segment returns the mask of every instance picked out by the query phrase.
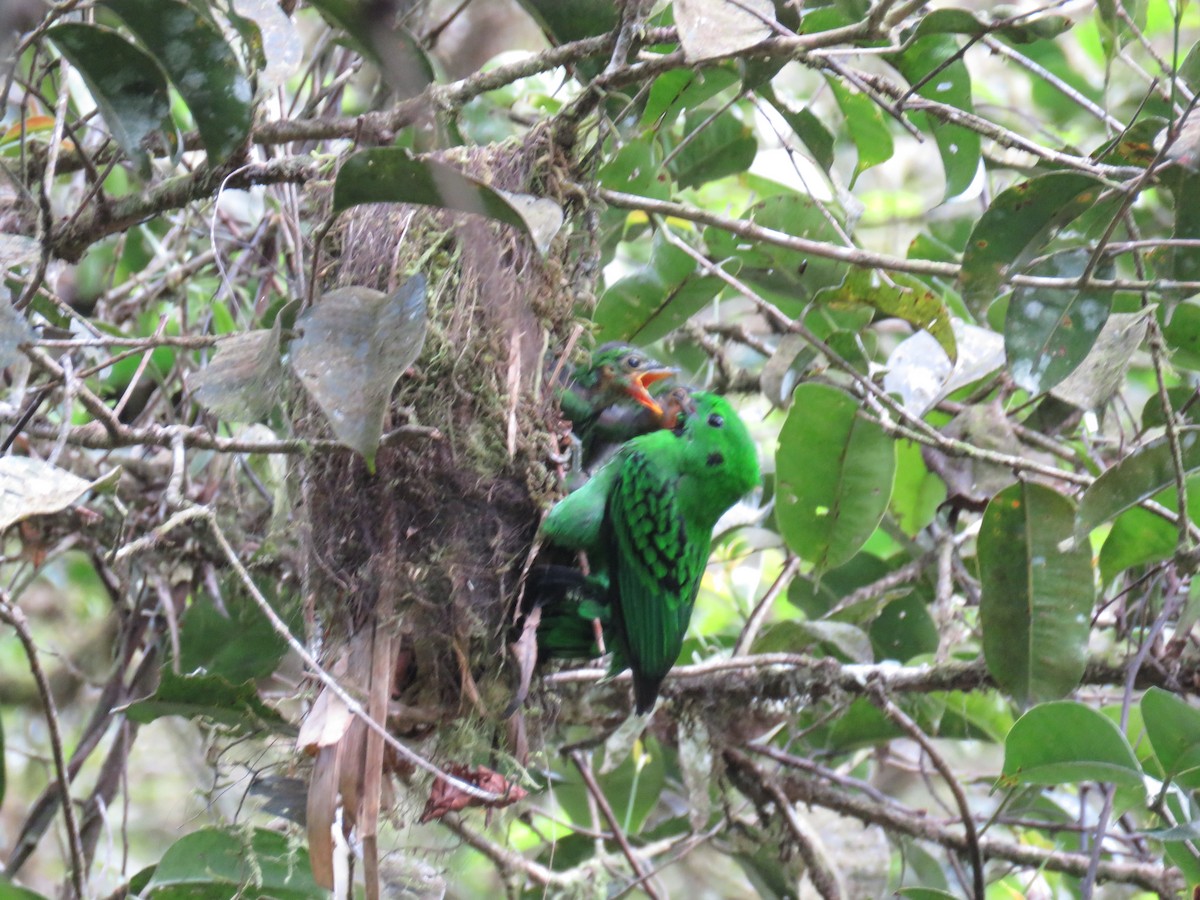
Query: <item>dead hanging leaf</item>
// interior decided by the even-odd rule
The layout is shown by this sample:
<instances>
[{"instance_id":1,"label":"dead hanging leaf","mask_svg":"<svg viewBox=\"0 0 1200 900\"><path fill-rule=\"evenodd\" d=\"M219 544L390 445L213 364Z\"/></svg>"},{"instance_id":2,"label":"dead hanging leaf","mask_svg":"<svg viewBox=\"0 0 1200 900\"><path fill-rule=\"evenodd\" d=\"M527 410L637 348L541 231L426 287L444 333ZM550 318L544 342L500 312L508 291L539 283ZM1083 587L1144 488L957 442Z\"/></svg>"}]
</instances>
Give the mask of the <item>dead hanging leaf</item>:
<instances>
[{"instance_id":1,"label":"dead hanging leaf","mask_svg":"<svg viewBox=\"0 0 1200 900\"><path fill-rule=\"evenodd\" d=\"M298 318L296 326L303 333L291 343L291 367L328 420L339 442L361 453L372 470L382 431L384 414L395 382L419 355L426 335L426 279L417 273L390 296L364 287L344 287L324 294L315 306Z\"/></svg>"},{"instance_id":2,"label":"dead hanging leaf","mask_svg":"<svg viewBox=\"0 0 1200 900\"><path fill-rule=\"evenodd\" d=\"M283 376L280 350L280 340L282 315L277 315L273 328L256 330L227 338L219 343L215 355L208 365L190 379L193 397L219 418L237 422L251 422L266 418L279 399Z\"/></svg>"},{"instance_id":3,"label":"dead hanging leaf","mask_svg":"<svg viewBox=\"0 0 1200 900\"><path fill-rule=\"evenodd\" d=\"M520 215L528 228L530 236L540 254L544 255L549 251L551 242L562 226L564 219L562 207L557 203L547 198L495 189Z\"/></svg>"},{"instance_id":4,"label":"dead hanging leaf","mask_svg":"<svg viewBox=\"0 0 1200 900\"><path fill-rule=\"evenodd\" d=\"M62 511L82 498L88 491L114 483L119 476L120 470L115 468L96 480L88 481L60 468L32 458L8 456L0 459L0 531L23 519L36 515L47 515Z\"/></svg>"},{"instance_id":5,"label":"dead hanging leaf","mask_svg":"<svg viewBox=\"0 0 1200 900\"><path fill-rule=\"evenodd\" d=\"M1147 331L1150 311L1145 310L1135 313L1111 313L1092 347L1077 369L1050 391L1051 396L1084 410L1093 409L1108 401L1122 386L1126 372Z\"/></svg>"},{"instance_id":6,"label":"dead hanging leaf","mask_svg":"<svg viewBox=\"0 0 1200 900\"><path fill-rule=\"evenodd\" d=\"M478 766L473 770L465 766L449 766L445 771L452 776L472 784L484 791L499 795L499 799L490 801L481 799L465 792L445 779L440 777L434 781L428 801L418 823L422 824L439 819L448 813L458 811L468 807L504 808L527 796L527 791L487 767Z\"/></svg>"},{"instance_id":7,"label":"dead hanging leaf","mask_svg":"<svg viewBox=\"0 0 1200 900\"><path fill-rule=\"evenodd\" d=\"M681 45L689 63L726 56L756 45L772 35L776 19L774 3L770 0L675 0L674 9Z\"/></svg>"},{"instance_id":8,"label":"dead hanging leaf","mask_svg":"<svg viewBox=\"0 0 1200 900\"><path fill-rule=\"evenodd\" d=\"M952 363L945 351L927 331L918 331L898 344L889 357L884 378L884 390L899 395L905 410L920 417L943 398L1000 368L1005 362L1003 337L992 331L955 319L951 322L958 351L957 359Z\"/></svg>"}]
</instances>

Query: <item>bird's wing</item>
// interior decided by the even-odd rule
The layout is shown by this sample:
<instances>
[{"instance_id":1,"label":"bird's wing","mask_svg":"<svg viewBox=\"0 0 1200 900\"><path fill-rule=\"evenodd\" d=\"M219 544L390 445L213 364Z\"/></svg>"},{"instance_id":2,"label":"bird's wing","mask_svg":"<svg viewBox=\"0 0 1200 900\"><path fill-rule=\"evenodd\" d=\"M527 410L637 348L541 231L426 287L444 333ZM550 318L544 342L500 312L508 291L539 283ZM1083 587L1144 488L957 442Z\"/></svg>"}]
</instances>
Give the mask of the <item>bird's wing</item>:
<instances>
[{"instance_id":1,"label":"bird's wing","mask_svg":"<svg viewBox=\"0 0 1200 900\"><path fill-rule=\"evenodd\" d=\"M653 690L678 658L708 549L708 539L698 541L689 533L678 502L677 479L667 463L640 449L629 452L612 492L608 520L611 537L610 566L614 572L612 596L630 666L634 671L636 683L640 674L653 681Z\"/></svg>"},{"instance_id":2,"label":"bird's wing","mask_svg":"<svg viewBox=\"0 0 1200 900\"><path fill-rule=\"evenodd\" d=\"M549 542L566 549L583 550L590 553L598 548L605 511L611 489L619 471L619 459L613 459L592 476L584 485L557 503L548 514L542 526L542 534Z\"/></svg>"}]
</instances>

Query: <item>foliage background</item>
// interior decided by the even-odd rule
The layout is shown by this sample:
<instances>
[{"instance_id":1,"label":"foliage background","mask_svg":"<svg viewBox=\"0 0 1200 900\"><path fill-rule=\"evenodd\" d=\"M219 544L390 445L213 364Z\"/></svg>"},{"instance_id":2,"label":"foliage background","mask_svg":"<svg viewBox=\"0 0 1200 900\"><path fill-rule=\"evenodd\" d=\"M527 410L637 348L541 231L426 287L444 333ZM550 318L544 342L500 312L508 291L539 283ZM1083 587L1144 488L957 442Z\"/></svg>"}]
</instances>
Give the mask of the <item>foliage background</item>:
<instances>
[{"instance_id":1,"label":"foliage background","mask_svg":"<svg viewBox=\"0 0 1200 900\"><path fill-rule=\"evenodd\" d=\"M1190 115L1200 83L1200 12L1187 2L974 4L709 2L381 3L188 0L10 3L0 14L10 59L0 150L0 256L8 299L0 316L0 361L5 365L0 678L5 746L0 827L13 893L174 896L324 896L309 876L303 816L315 765L295 742L316 693L316 660L366 705L372 695L334 665L358 633L315 596L308 512L316 483L350 512L391 503L377 485L436 484L430 459L465 460L516 491L529 527L555 493L551 410L535 363L514 378L498 332L474 359L497 387L473 396L474 429L445 372L446 321L482 315L490 281L471 278L469 228L491 228L489 252L528 276L513 311L537 321L521 339L579 359L594 340L629 339L735 399L760 442L766 485L722 523L685 652L648 729L626 722L627 685L579 664L540 671L523 712L500 718L518 676L491 619L512 595L500 572L454 677L375 712L410 765L384 755L378 876L368 839L363 890L399 892L797 896L1174 896L1200 882L1197 848L1197 569L1195 379L1200 363L1200 127ZM335 283L347 223L369 221L372 200L412 203L388 229L395 256L377 256L380 311L404 308L403 278L424 275L428 325L372 327L371 371L337 375L338 400L296 390L297 315ZM517 804L418 824L433 778L420 768L490 767L531 793ZM397 385L380 449L377 414L358 400ZM374 605L352 617L399 632L421 619L379 616ZM335 565L343 600L371 582ZM328 424L331 406L358 424L356 440ZM438 548L407 535L437 575ZM70 765L68 816L56 779Z\"/></svg>"}]
</instances>

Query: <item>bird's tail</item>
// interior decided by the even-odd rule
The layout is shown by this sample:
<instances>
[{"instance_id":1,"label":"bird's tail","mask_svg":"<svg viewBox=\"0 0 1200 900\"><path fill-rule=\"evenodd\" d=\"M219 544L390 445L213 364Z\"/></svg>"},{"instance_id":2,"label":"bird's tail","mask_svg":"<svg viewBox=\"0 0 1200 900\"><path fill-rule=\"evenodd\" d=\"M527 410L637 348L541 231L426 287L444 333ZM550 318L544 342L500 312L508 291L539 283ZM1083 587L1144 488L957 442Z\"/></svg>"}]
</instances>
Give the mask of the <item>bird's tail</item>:
<instances>
[{"instance_id":1,"label":"bird's tail","mask_svg":"<svg viewBox=\"0 0 1200 900\"><path fill-rule=\"evenodd\" d=\"M606 628L609 620L609 608L606 602L607 587L601 579L584 575L580 570L568 566L548 565L531 568L526 580L526 600L530 608L541 608L541 615L537 633L538 659L597 658L603 652L597 640L596 620L600 621L602 628Z\"/></svg>"}]
</instances>

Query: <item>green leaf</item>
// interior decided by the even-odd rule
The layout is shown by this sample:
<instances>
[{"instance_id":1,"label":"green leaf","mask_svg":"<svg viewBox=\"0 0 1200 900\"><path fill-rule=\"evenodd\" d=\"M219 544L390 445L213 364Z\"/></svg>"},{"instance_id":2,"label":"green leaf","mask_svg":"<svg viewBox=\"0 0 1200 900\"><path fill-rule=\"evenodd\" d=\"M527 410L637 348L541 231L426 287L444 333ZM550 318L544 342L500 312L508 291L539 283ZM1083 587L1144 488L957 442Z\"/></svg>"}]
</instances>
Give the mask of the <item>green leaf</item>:
<instances>
[{"instance_id":1,"label":"green leaf","mask_svg":"<svg viewBox=\"0 0 1200 900\"><path fill-rule=\"evenodd\" d=\"M411 277L391 295L361 287L345 287L328 292L296 321L301 335L292 341L290 364L303 385L318 404L340 442L362 454L372 471L387 405L397 380L419 355L426 335L426 278L419 273Z\"/></svg>"},{"instance_id":2,"label":"green leaf","mask_svg":"<svg viewBox=\"0 0 1200 900\"><path fill-rule=\"evenodd\" d=\"M240 896L268 897L280 900L316 900L330 896L313 881L307 852L301 844L290 842L286 835L264 829L204 828L186 835L171 846L161 858L143 894L155 900L212 899Z\"/></svg>"},{"instance_id":3,"label":"green leaf","mask_svg":"<svg viewBox=\"0 0 1200 900\"><path fill-rule=\"evenodd\" d=\"M640 123L642 128L658 134L671 126L681 113L698 109L715 95L739 82L738 74L726 66L710 66L696 69L672 69L658 76L652 83Z\"/></svg>"},{"instance_id":4,"label":"green leaf","mask_svg":"<svg viewBox=\"0 0 1200 900\"><path fill-rule=\"evenodd\" d=\"M117 13L157 60L189 107L212 165L223 163L244 144L252 123L253 88L240 69L237 58L217 28L180 0L103 0L104 4Z\"/></svg>"},{"instance_id":5,"label":"green leaf","mask_svg":"<svg viewBox=\"0 0 1200 900\"><path fill-rule=\"evenodd\" d=\"M1177 548L1179 534L1178 528L1160 516L1143 509L1135 507L1124 512L1116 519L1101 549L1099 560L1102 584L1107 584L1122 572L1128 569L1169 558Z\"/></svg>"},{"instance_id":6,"label":"green leaf","mask_svg":"<svg viewBox=\"0 0 1200 900\"><path fill-rule=\"evenodd\" d=\"M1018 482L998 494L988 503L978 537L978 556L981 587L980 613L985 661L997 684L1022 704L1061 697L1076 687L1085 670L1091 613L1095 592L1090 549L1084 543L1064 552L1059 546L1073 535L1074 511L1071 502L1045 486Z\"/></svg>"},{"instance_id":7,"label":"green leaf","mask_svg":"<svg viewBox=\"0 0 1200 900\"><path fill-rule=\"evenodd\" d=\"M813 383L799 386L793 396L793 406L781 430L776 455L777 500L776 517L786 543L821 573L848 560L862 547L882 518L890 497L895 468L895 447L881 427L859 415L859 401L835 388Z\"/></svg>"},{"instance_id":8,"label":"green leaf","mask_svg":"<svg viewBox=\"0 0 1200 900\"><path fill-rule=\"evenodd\" d=\"M653 199L665 200L670 198L672 191L672 179L663 164L663 153L657 142L646 139L628 141L600 168L597 178L604 187ZM626 212L620 211L624 218Z\"/></svg>"},{"instance_id":9,"label":"green leaf","mask_svg":"<svg viewBox=\"0 0 1200 900\"><path fill-rule=\"evenodd\" d=\"M1108 469L1083 493L1076 519L1075 534L1081 538L1100 524L1151 497L1175 483L1175 473L1171 450L1166 436L1148 443ZM1189 427L1177 431L1185 473L1190 473L1200 468L1200 429Z\"/></svg>"},{"instance_id":10,"label":"green leaf","mask_svg":"<svg viewBox=\"0 0 1200 900\"><path fill-rule=\"evenodd\" d=\"M914 593L888 603L871 624L869 633L875 657L880 660L897 660L903 663L919 655L937 652L939 639L937 627L924 600L920 595Z\"/></svg>"},{"instance_id":11,"label":"green leaf","mask_svg":"<svg viewBox=\"0 0 1200 900\"><path fill-rule=\"evenodd\" d=\"M643 738L621 764L612 771L597 775L597 780L623 828L628 832L638 832L658 803L665 781L665 751L654 738ZM577 769L571 765L566 771L563 779L555 784L553 791L556 800L571 821L585 826L591 822L591 797Z\"/></svg>"},{"instance_id":12,"label":"green leaf","mask_svg":"<svg viewBox=\"0 0 1200 900\"><path fill-rule=\"evenodd\" d=\"M827 173L831 170L834 160L834 138L820 118L807 107L794 111L776 96L769 83L759 88L758 93L772 105L809 150L817 164Z\"/></svg>"},{"instance_id":13,"label":"green leaf","mask_svg":"<svg viewBox=\"0 0 1200 900\"><path fill-rule=\"evenodd\" d=\"M45 896L31 890L13 884L1 875L0 878L0 900L48 900Z\"/></svg>"},{"instance_id":14,"label":"green leaf","mask_svg":"<svg viewBox=\"0 0 1200 900\"><path fill-rule=\"evenodd\" d=\"M951 362L957 358L957 347L950 314L938 296L928 289L920 288L915 290L897 285L874 284L869 270L852 269L841 286L823 290L817 295L816 301L836 305L860 304L871 307L887 316L894 316L928 332L944 349Z\"/></svg>"},{"instance_id":15,"label":"green leaf","mask_svg":"<svg viewBox=\"0 0 1200 900\"><path fill-rule=\"evenodd\" d=\"M262 702L252 680L236 685L217 675L177 675L169 668L163 670L162 679L155 693L149 697L131 704L125 712L130 720L144 724L161 717L174 715L190 718L202 717L247 733L264 729L281 730L286 724L282 716Z\"/></svg>"},{"instance_id":16,"label":"green leaf","mask_svg":"<svg viewBox=\"0 0 1200 900\"><path fill-rule=\"evenodd\" d=\"M754 160L758 147L752 128L730 111L724 111L712 118L710 112L704 109L690 110L685 117L684 129L685 141L668 166L681 188L695 187L726 176L747 171Z\"/></svg>"},{"instance_id":17,"label":"green leaf","mask_svg":"<svg viewBox=\"0 0 1200 900\"><path fill-rule=\"evenodd\" d=\"M358 0L309 0L309 4L317 9L328 22L345 32L359 51L379 66L384 78L396 93L398 99L405 99L416 95L435 79L435 73L429 57L418 40L405 28L397 25L395 11L384 5L363 3Z\"/></svg>"},{"instance_id":18,"label":"green leaf","mask_svg":"<svg viewBox=\"0 0 1200 900\"><path fill-rule=\"evenodd\" d=\"M937 510L946 498L947 491L945 482L939 477L930 472L923 458L920 447L913 441L898 441L896 445L897 453L897 468L890 505L891 511L901 531L911 537L915 537L934 520Z\"/></svg>"},{"instance_id":19,"label":"green leaf","mask_svg":"<svg viewBox=\"0 0 1200 900\"><path fill-rule=\"evenodd\" d=\"M272 674L287 650L287 641L276 632L270 622L252 599L235 590L224 596L226 612L221 612L209 596L203 595L194 601L183 618L180 633L180 670L187 672L202 670L208 675L218 675L235 685ZM269 593L272 585L263 578L259 586Z\"/></svg>"},{"instance_id":20,"label":"green leaf","mask_svg":"<svg viewBox=\"0 0 1200 900\"><path fill-rule=\"evenodd\" d=\"M538 24L555 45L611 32L619 23L619 9L609 0L518 0L519 3Z\"/></svg>"},{"instance_id":21,"label":"green leaf","mask_svg":"<svg viewBox=\"0 0 1200 900\"><path fill-rule=\"evenodd\" d=\"M955 900L955 895L939 889L935 889L919 887L908 887L897 890L896 895L911 900Z\"/></svg>"},{"instance_id":22,"label":"green leaf","mask_svg":"<svg viewBox=\"0 0 1200 900\"><path fill-rule=\"evenodd\" d=\"M1186 789L1193 790L1200 788L1200 711L1193 707L1183 698L1157 687L1151 687L1142 698L1141 707L1147 733L1156 756L1167 776Z\"/></svg>"},{"instance_id":23,"label":"green leaf","mask_svg":"<svg viewBox=\"0 0 1200 900\"><path fill-rule=\"evenodd\" d=\"M1015 291L1008 307L1004 330L1006 353L1013 381L1032 394L1042 393L1060 383L1076 369L1089 354L1108 318L1113 300L1110 291L1023 287ZM1083 273L1090 254L1083 248L1054 255L1032 269L1032 274L1076 279Z\"/></svg>"},{"instance_id":24,"label":"green leaf","mask_svg":"<svg viewBox=\"0 0 1200 900\"><path fill-rule=\"evenodd\" d=\"M1176 304L1169 311L1170 318L1163 329L1163 337L1171 353L1171 362L1177 366L1195 371L1200 369L1200 304L1184 301Z\"/></svg>"},{"instance_id":25,"label":"green leaf","mask_svg":"<svg viewBox=\"0 0 1200 900\"><path fill-rule=\"evenodd\" d=\"M996 299L1003 281L1005 267L1011 265L1025 252L1039 246L1052 229L1079 215L1100 197L1100 184L1090 176L1067 172L1055 172L1018 183L995 198L976 224L964 249L960 279L963 301L973 313L980 314Z\"/></svg>"},{"instance_id":26,"label":"green leaf","mask_svg":"<svg viewBox=\"0 0 1200 900\"><path fill-rule=\"evenodd\" d=\"M861 173L890 159L894 153L894 143L890 132L877 105L867 95L853 91L843 85L839 79L826 79L845 118L849 134L857 149L857 160L851 183L851 188Z\"/></svg>"},{"instance_id":27,"label":"green leaf","mask_svg":"<svg viewBox=\"0 0 1200 900\"><path fill-rule=\"evenodd\" d=\"M1058 701L1038 705L1026 712L1013 726L1006 739L1001 784L1009 787L1024 784L1056 786L1061 784L1094 781L1111 783L1144 794L1141 770L1126 738L1112 721L1097 710L1078 702Z\"/></svg>"},{"instance_id":28,"label":"green leaf","mask_svg":"<svg viewBox=\"0 0 1200 900\"><path fill-rule=\"evenodd\" d=\"M431 161L414 159L406 150L399 148L373 148L358 152L347 159L339 170L334 187L334 212L340 212L358 204L384 202L409 203L483 215L511 225L531 236L540 247L545 243L536 226L528 220L526 211L504 194L448 165Z\"/></svg>"},{"instance_id":29,"label":"green leaf","mask_svg":"<svg viewBox=\"0 0 1200 900\"><path fill-rule=\"evenodd\" d=\"M775 8L772 0L737 0L733 2L713 2L709 0L676 0L672 3L681 48L687 60L693 63L734 54L754 46L772 35L775 30Z\"/></svg>"},{"instance_id":30,"label":"green leaf","mask_svg":"<svg viewBox=\"0 0 1200 900\"><path fill-rule=\"evenodd\" d=\"M219 418L240 422L255 422L266 418L281 398L284 373L281 357L280 335L282 318L278 317L271 329L258 329L224 339L218 345L215 353L208 365L188 378L192 396Z\"/></svg>"},{"instance_id":31,"label":"green leaf","mask_svg":"<svg viewBox=\"0 0 1200 900\"><path fill-rule=\"evenodd\" d=\"M857 663L872 663L874 659L871 642L862 629L849 623L833 621L800 621L790 620L772 624L754 643L751 652L755 654L779 652L792 653L803 652L815 647L846 662Z\"/></svg>"},{"instance_id":32,"label":"green leaf","mask_svg":"<svg viewBox=\"0 0 1200 900\"><path fill-rule=\"evenodd\" d=\"M159 132L174 137L175 130L170 118L170 102L166 79L153 58L113 31L103 27L78 23L63 23L48 29L47 36L82 76L114 138L143 175L150 175L150 165L145 146L150 137Z\"/></svg>"},{"instance_id":33,"label":"green leaf","mask_svg":"<svg viewBox=\"0 0 1200 900\"><path fill-rule=\"evenodd\" d=\"M704 241L710 257L719 260L736 258L740 264L739 278L777 299L789 314L801 315L803 299L812 297L823 288L840 284L849 268L846 263L805 254L795 250L762 243L747 242L724 230L710 226L704 230ZM812 241L841 243L840 232L831 219L832 214L808 197L786 194L769 197L750 207L740 216L764 228Z\"/></svg>"},{"instance_id":34,"label":"green leaf","mask_svg":"<svg viewBox=\"0 0 1200 900\"><path fill-rule=\"evenodd\" d=\"M889 56L887 60L912 84L917 84L936 70L935 74L917 88L916 92L925 99L949 105L969 113L974 112L970 74L960 55L960 49L956 40L944 34L931 34L916 38L902 53ZM970 188L978 170L981 154L981 138L975 130L941 121L933 116L918 114L918 124L932 133L938 146L945 174L945 200L955 196Z\"/></svg>"},{"instance_id":35,"label":"green leaf","mask_svg":"<svg viewBox=\"0 0 1200 900\"><path fill-rule=\"evenodd\" d=\"M712 301L724 284L717 276L699 274L695 261L691 256L668 241L660 231L656 231L652 242L650 258L646 264L617 281L604 292L596 308L593 318L598 327L597 342L620 340L640 345L652 343L667 335ZM727 268L735 268L737 263L726 263Z\"/></svg>"}]
</instances>

